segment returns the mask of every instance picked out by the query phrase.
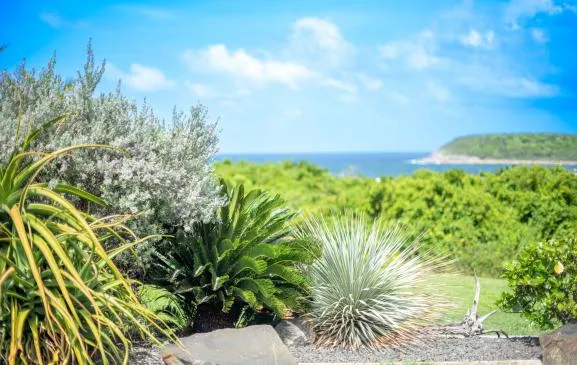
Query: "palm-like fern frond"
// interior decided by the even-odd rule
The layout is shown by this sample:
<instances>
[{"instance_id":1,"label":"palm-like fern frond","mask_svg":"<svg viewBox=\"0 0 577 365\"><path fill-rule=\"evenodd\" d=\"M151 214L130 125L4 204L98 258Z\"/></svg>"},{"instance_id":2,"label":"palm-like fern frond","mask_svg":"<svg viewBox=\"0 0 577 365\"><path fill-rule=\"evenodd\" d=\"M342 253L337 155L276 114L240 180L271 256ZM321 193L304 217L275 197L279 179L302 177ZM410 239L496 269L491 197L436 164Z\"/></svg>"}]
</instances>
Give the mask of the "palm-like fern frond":
<instances>
[{"instance_id":1,"label":"palm-like fern frond","mask_svg":"<svg viewBox=\"0 0 577 365\"><path fill-rule=\"evenodd\" d=\"M296 214L283 207L283 200L277 195L270 195L257 189L246 193L243 185L229 187L222 181L223 193L228 196L230 202L219 210L218 219L212 223L200 223L194 226L193 233L188 234L180 230L176 233L173 245L162 251L157 251L158 262L150 278L155 282L167 287L193 305L209 304L217 306L224 312L228 312L235 303L248 306L254 309L262 307L282 316L287 307L298 310L301 303L299 298L306 294L306 280L299 266L304 263L310 262L313 257L309 250L302 250L306 245L305 241L291 237L291 223Z\"/></svg>"}]
</instances>

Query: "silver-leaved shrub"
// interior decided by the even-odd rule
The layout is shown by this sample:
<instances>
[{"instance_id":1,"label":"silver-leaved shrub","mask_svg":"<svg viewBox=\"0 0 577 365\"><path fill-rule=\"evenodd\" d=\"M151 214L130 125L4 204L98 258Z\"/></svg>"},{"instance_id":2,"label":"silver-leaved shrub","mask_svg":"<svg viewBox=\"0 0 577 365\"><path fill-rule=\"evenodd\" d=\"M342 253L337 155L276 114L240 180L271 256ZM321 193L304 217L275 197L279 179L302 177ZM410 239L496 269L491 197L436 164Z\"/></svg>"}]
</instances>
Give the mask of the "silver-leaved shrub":
<instances>
[{"instance_id":1,"label":"silver-leaved shrub","mask_svg":"<svg viewBox=\"0 0 577 365\"><path fill-rule=\"evenodd\" d=\"M93 54L89 43L87 62L74 79L65 80L55 72L55 57L51 59L46 67L38 72L23 64L13 72L0 71L0 159L7 159L15 140L27 134L26 130L16 131L17 118L22 118L25 129L36 128L52 118L66 114L65 122L43 134L33 149L41 151L52 151L60 147L88 143L106 144L121 147L126 153L91 150L75 152L74 159L66 158L43 172L51 183L64 182L83 188L105 199L109 204L107 208L89 207L91 213L102 214L134 213L138 216L129 223L138 236L171 233L177 227L189 230L195 222L207 222L213 219L217 208L223 205L225 200L221 195L212 173L210 162L217 149L216 123L209 122L206 111L202 106L193 106L188 113L174 111L171 121L166 122L157 117L146 103L141 106L123 96L119 87L113 92L96 94L95 90L104 73L105 62L95 66ZM145 251L141 251L142 257L146 258Z\"/></svg>"}]
</instances>

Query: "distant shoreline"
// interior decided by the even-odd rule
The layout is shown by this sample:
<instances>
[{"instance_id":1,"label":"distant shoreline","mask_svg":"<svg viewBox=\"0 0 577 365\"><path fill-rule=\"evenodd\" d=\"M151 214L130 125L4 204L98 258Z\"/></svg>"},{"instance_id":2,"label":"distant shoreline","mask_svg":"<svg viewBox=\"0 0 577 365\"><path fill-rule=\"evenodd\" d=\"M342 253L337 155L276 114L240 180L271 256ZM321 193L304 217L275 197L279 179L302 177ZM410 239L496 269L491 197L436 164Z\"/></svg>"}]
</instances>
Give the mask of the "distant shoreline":
<instances>
[{"instance_id":1,"label":"distant shoreline","mask_svg":"<svg viewBox=\"0 0 577 365\"><path fill-rule=\"evenodd\" d=\"M577 161L553 160L538 160L534 159L530 160L514 159L500 159L488 158L486 159L473 156L455 155L447 155L436 153L433 154L424 158L410 161L411 163L420 165L435 164L444 164L448 165L450 164L473 165L532 165L536 164L543 165L577 165Z\"/></svg>"}]
</instances>

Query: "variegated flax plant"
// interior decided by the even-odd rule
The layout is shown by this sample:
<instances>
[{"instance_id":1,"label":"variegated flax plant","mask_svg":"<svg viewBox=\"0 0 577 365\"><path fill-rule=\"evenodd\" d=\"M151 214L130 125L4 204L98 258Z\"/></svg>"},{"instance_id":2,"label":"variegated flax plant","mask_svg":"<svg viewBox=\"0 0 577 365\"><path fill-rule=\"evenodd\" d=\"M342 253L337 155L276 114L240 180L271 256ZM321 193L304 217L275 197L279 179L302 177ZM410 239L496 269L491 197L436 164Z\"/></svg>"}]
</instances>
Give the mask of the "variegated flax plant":
<instances>
[{"instance_id":1,"label":"variegated flax plant","mask_svg":"<svg viewBox=\"0 0 577 365\"><path fill-rule=\"evenodd\" d=\"M154 328L162 333L166 333L164 324L142 306L131 288L132 282L124 277L112 261L113 255L141 241L132 238L124 229L122 217L98 219L76 208L73 202L80 199L96 204L105 204L101 199L76 187L60 184L53 186L36 181L40 170L51 161L76 149L104 147L95 145L78 145L46 153L36 153L30 150L31 143L48 128L64 120L57 118L28 133L0 166L0 364L92 364L96 362L107 364L127 364L131 343L128 333L134 333L155 343L161 344L152 332ZM113 252L105 252L103 242L111 237L124 243ZM20 133L22 123L18 122L17 127Z\"/></svg>"}]
</instances>

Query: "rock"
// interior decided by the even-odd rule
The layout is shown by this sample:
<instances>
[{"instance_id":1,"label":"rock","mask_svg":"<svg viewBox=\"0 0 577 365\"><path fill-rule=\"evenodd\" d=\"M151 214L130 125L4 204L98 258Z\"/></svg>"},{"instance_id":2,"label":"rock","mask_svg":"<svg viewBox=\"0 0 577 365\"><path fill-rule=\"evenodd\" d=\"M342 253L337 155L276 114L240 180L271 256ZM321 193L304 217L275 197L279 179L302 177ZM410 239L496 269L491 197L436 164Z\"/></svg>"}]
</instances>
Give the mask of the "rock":
<instances>
[{"instance_id":1,"label":"rock","mask_svg":"<svg viewBox=\"0 0 577 365\"><path fill-rule=\"evenodd\" d=\"M315 333L311 326L302 318L295 318L297 319L283 320L276 325L275 330L285 345L290 347L311 345L315 340Z\"/></svg>"},{"instance_id":2,"label":"rock","mask_svg":"<svg viewBox=\"0 0 577 365\"><path fill-rule=\"evenodd\" d=\"M226 329L218 330L207 333L196 334L180 339L187 352L175 345L169 345L160 353L166 365L264 365L274 364L279 365L297 365L297 361L291 354L272 327L268 325L257 325L239 329Z\"/></svg>"},{"instance_id":3,"label":"rock","mask_svg":"<svg viewBox=\"0 0 577 365\"><path fill-rule=\"evenodd\" d=\"M557 330L541 335L539 338L540 343L544 351L542 360L544 365L577 365L577 321L566 325Z\"/></svg>"}]
</instances>

